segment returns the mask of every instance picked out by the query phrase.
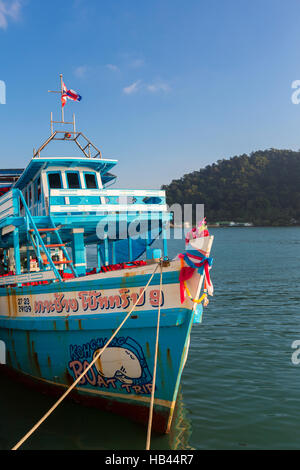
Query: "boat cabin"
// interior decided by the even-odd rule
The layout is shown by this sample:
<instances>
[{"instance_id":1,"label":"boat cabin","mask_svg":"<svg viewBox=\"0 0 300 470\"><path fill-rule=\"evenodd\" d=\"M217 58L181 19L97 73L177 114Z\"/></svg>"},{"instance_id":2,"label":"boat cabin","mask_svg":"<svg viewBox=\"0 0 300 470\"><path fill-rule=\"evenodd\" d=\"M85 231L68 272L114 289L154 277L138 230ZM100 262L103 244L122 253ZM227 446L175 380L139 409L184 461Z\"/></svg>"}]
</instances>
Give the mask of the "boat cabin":
<instances>
[{"instance_id":1,"label":"boat cabin","mask_svg":"<svg viewBox=\"0 0 300 470\"><path fill-rule=\"evenodd\" d=\"M25 170L7 170L14 179L0 198L0 235L2 266L0 285L8 285L12 283L20 285L25 282L45 282L60 281L72 277L86 276L89 272L87 264L87 246L95 250L96 265L91 273L105 272L110 269L118 269L129 264L135 265L144 253L146 259L153 259L151 246L157 237L161 235L163 256L167 257L166 226L171 217L167 210L165 192L160 190L134 190L108 189L117 179L111 172L118 160L103 158L100 150L87 138L81 133L76 131L74 120L72 132L52 131L51 135L35 153ZM72 145L82 154L68 157L44 155L46 147L56 142ZM1 190L1 170L0 172L0 192Z\"/></svg>"}]
</instances>

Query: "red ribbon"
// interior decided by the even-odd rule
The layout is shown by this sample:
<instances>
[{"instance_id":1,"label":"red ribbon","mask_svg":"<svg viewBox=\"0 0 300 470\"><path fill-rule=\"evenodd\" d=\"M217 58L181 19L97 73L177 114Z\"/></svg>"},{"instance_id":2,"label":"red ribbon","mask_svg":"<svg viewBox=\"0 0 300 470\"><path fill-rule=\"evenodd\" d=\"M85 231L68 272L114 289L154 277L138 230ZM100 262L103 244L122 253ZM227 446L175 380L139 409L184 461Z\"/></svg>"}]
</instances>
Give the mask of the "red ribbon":
<instances>
[{"instance_id":1,"label":"red ribbon","mask_svg":"<svg viewBox=\"0 0 300 470\"><path fill-rule=\"evenodd\" d=\"M185 299L185 291L186 291L185 287L184 282L188 280L193 276L195 269L196 268L187 267L183 267L180 272L179 278L180 284L180 293L181 303L184 303Z\"/></svg>"}]
</instances>

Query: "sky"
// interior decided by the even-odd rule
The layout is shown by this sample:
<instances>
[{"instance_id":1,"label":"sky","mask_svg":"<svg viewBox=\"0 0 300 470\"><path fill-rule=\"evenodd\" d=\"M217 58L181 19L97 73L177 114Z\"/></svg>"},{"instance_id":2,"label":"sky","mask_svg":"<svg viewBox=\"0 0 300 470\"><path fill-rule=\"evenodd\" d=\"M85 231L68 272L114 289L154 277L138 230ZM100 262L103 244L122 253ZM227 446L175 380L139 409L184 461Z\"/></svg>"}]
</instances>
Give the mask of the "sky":
<instances>
[{"instance_id":1,"label":"sky","mask_svg":"<svg viewBox=\"0 0 300 470\"><path fill-rule=\"evenodd\" d=\"M300 146L300 104L294 104L292 83L300 79L300 0L294 0L91 0L0 0L0 102L4 82L6 86L6 104L0 104L0 168L23 168L32 157L32 150L42 144L50 135L50 112L60 119L60 97L47 91L59 89L59 74L63 73L65 85L83 95L80 103L68 102L65 109L67 120L76 112L77 127L101 149L104 157L119 160L115 173L118 177L116 187L139 189L158 188L190 172L222 159L262 149L274 148L298 150ZM72 146L66 153L72 155Z\"/></svg>"}]
</instances>

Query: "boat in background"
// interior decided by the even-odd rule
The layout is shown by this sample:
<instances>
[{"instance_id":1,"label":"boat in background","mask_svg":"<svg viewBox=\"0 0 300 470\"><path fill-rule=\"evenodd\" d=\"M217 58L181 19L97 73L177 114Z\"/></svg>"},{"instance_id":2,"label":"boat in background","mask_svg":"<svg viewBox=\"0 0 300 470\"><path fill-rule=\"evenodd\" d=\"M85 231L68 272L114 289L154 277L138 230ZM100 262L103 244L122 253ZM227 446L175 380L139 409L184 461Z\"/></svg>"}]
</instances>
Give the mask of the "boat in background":
<instances>
[{"instance_id":1,"label":"boat in background","mask_svg":"<svg viewBox=\"0 0 300 470\"><path fill-rule=\"evenodd\" d=\"M164 434L170 430L181 377L187 359L192 325L202 321L203 304L208 304L207 295L213 293L209 273L212 262L210 255L213 239L202 225L187 243L186 250L173 260L169 260L167 246L169 214L164 191L107 189L116 178L111 172L117 163L115 159L104 158L100 150L83 134L76 130L75 117L70 124L64 121L54 122L51 114L51 135L36 151L22 174L15 171L13 184L0 199L0 252L6 272L0 276L0 339L6 343L7 364L0 369L47 392L60 395L83 374L135 304L136 307L118 334L72 392L72 397L78 402L110 410L142 423L147 423L154 379L155 347L158 309L161 313L153 421L153 429ZM45 155L46 148L55 143L73 146L72 156ZM92 269L87 269L86 248L93 247L99 263ZM161 249L153 249L153 242L161 239ZM54 124L64 125L64 130L54 130ZM147 291L143 290L151 278ZM162 285L159 270L159 266L162 272Z\"/></svg>"},{"instance_id":2,"label":"boat in background","mask_svg":"<svg viewBox=\"0 0 300 470\"><path fill-rule=\"evenodd\" d=\"M0 169L0 196L1 196L7 193L18 180L22 173L23 173L24 169Z\"/></svg>"}]
</instances>

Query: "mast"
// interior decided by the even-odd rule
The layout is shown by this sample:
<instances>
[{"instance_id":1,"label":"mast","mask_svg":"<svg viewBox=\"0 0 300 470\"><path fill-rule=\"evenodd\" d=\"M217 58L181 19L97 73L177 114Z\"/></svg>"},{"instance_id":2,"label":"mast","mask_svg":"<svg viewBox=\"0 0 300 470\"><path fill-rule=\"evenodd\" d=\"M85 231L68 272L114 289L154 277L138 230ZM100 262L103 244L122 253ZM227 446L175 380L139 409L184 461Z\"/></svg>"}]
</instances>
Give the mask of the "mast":
<instances>
[{"instance_id":1,"label":"mast","mask_svg":"<svg viewBox=\"0 0 300 470\"><path fill-rule=\"evenodd\" d=\"M55 141L59 140L64 141L74 141L86 158L98 158L102 159L102 154L100 150L84 135L76 130L75 113L73 113L73 118L72 122L65 121L64 116L64 98L74 99L72 101L78 101L67 94L67 89L64 83L62 74L60 74L60 91L47 90L51 93L61 94L61 121L57 121L53 120L53 114L51 111L50 122L51 136L40 146L38 150L33 149L33 158L40 157L41 152L51 141ZM74 131L66 130L55 130L54 124L58 124L62 126L68 126L72 125ZM80 99L81 100L80 94L78 96Z\"/></svg>"},{"instance_id":2,"label":"mast","mask_svg":"<svg viewBox=\"0 0 300 470\"><path fill-rule=\"evenodd\" d=\"M64 92L64 87L63 76L61 73L60 76L61 90L59 91L54 91L50 90L47 92L52 93L56 93L61 94L61 123L65 123L64 120L64 109L63 100L62 100ZM52 117L52 112L51 115Z\"/></svg>"},{"instance_id":3,"label":"mast","mask_svg":"<svg viewBox=\"0 0 300 470\"><path fill-rule=\"evenodd\" d=\"M76 134L75 118L75 114L73 114L73 121L71 122L65 122L64 117L64 110L63 97L65 94L65 87L63 79L63 74L60 74L60 83L61 89L60 91L56 91L48 90L49 93L53 93L60 94L61 96L61 121L54 121L53 118L53 113L51 112L50 124L51 130L51 136L53 133L53 124L68 124L68 125L72 124L73 126L73 133Z\"/></svg>"},{"instance_id":4,"label":"mast","mask_svg":"<svg viewBox=\"0 0 300 470\"><path fill-rule=\"evenodd\" d=\"M64 89L63 76L64 75L60 74L61 86L61 108L62 122L64 122L64 108L62 99L63 97Z\"/></svg>"}]
</instances>

